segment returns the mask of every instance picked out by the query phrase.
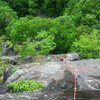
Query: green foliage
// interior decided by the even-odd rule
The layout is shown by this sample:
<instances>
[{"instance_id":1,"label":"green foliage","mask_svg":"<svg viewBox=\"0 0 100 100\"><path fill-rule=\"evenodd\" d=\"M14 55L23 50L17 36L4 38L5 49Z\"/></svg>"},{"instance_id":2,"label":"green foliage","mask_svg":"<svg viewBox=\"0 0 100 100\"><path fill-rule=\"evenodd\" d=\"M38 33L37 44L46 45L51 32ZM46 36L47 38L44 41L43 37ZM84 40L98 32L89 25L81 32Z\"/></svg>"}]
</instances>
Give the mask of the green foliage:
<instances>
[{"instance_id":1,"label":"green foliage","mask_svg":"<svg viewBox=\"0 0 100 100\"><path fill-rule=\"evenodd\" d=\"M0 78L3 74L3 70L9 65L7 62L8 61L4 61L0 59Z\"/></svg>"},{"instance_id":2,"label":"green foliage","mask_svg":"<svg viewBox=\"0 0 100 100\"><path fill-rule=\"evenodd\" d=\"M34 48L34 44L33 43L25 42L24 41L23 45L20 45L16 44L14 48L14 50L16 50L19 54L19 56L20 54L22 58L25 58L27 56L34 56L36 52Z\"/></svg>"},{"instance_id":3,"label":"green foliage","mask_svg":"<svg viewBox=\"0 0 100 100\"><path fill-rule=\"evenodd\" d=\"M28 14L28 1L30 0L2 0L5 1L9 4L12 9L14 9L14 11L16 11L19 16L24 16Z\"/></svg>"},{"instance_id":4,"label":"green foliage","mask_svg":"<svg viewBox=\"0 0 100 100\"><path fill-rule=\"evenodd\" d=\"M55 28L56 23L51 19L47 18L43 18L37 17L38 18L25 17L27 18L22 18L19 20L13 20L9 25L7 28L7 35L9 40L14 44L14 48L23 56L40 54L46 54L48 53L55 48L54 37L55 33L54 35L53 32L52 28Z\"/></svg>"},{"instance_id":5,"label":"green foliage","mask_svg":"<svg viewBox=\"0 0 100 100\"><path fill-rule=\"evenodd\" d=\"M91 34L90 32L90 35L85 33L85 34L80 36L79 40L75 40L75 41L72 46L71 51L78 52L80 53L83 58L100 58L100 36L97 30L93 30Z\"/></svg>"},{"instance_id":6,"label":"green foliage","mask_svg":"<svg viewBox=\"0 0 100 100\"><path fill-rule=\"evenodd\" d=\"M6 37L2 36L0 38L0 57L2 53L2 46L5 40L5 38Z\"/></svg>"},{"instance_id":7,"label":"green foliage","mask_svg":"<svg viewBox=\"0 0 100 100\"><path fill-rule=\"evenodd\" d=\"M17 12L19 16L31 15L38 16L45 16L52 17L56 17L60 15L61 15L61 14L66 6L69 0L2 0L8 2L11 7Z\"/></svg>"},{"instance_id":8,"label":"green foliage","mask_svg":"<svg viewBox=\"0 0 100 100\"><path fill-rule=\"evenodd\" d=\"M42 6L44 2L44 0L28 0L28 12L30 15L39 16L43 16L44 14L42 10L43 10L42 7Z\"/></svg>"},{"instance_id":9,"label":"green foliage","mask_svg":"<svg viewBox=\"0 0 100 100\"><path fill-rule=\"evenodd\" d=\"M9 4L8 3L1 0L0 1L0 7L9 6Z\"/></svg>"},{"instance_id":10,"label":"green foliage","mask_svg":"<svg viewBox=\"0 0 100 100\"><path fill-rule=\"evenodd\" d=\"M37 34L37 32L40 32L42 30L49 31L52 27L55 28L55 24L56 25L54 21L53 20L49 18L45 18L35 17L36 18L32 17L22 17L24 18L20 18L19 20L13 20L6 29L7 33L6 36L7 34L8 39L12 41L12 42L19 43L25 42L27 39L28 38L30 38L32 41L34 38Z\"/></svg>"},{"instance_id":11,"label":"green foliage","mask_svg":"<svg viewBox=\"0 0 100 100\"><path fill-rule=\"evenodd\" d=\"M96 15L94 14L86 14L82 19L82 23L85 25L91 26L95 24L96 24Z\"/></svg>"},{"instance_id":12,"label":"green foliage","mask_svg":"<svg viewBox=\"0 0 100 100\"><path fill-rule=\"evenodd\" d=\"M3 81L3 73L4 69L8 67L9 66L11 65L6 61L4 61L0 59L0 83L4 82Z\"/></svg>"},{"instance_id":13,"label":"green foliage","mask_svg":"<svg viewBox=\"0 0 100 100\"><path fill-rule=\"evenodd\" d=\"M45 31L42 31L38 32L38 33L33 42L34 42L35 48L36 52L37 50L37 55L40 54L48 54L49 52L50 51L54 49L55 48L54 37L51 33L50 35L49 32Z\"/></svg>"},{"instance_id":14,"label":"green foliage","mask_svg":"<svg viewBox=\"0 0 100 100\"><path fill-rule=\"evenodd\" d=\"M43 7L42 5L42 10L45 14L46 16L51 17L56 17L60 15L62 15L63 10L64 10L67 5L67 2L68 4L69 0L44 0Z\"/></svg>"},{"instance_id":15,"label":"green foliage","mask_svg":"<svg viewBox=\"0 0 100 100\"><path fill-rule=\"evenodd\" d=\"M63 15L65 16L61 16L55 19L55 20L60 23L58 25L60 26L56 29L58 29L58 33L56 33L55 38L56 47L54 51L54 53L67 53L69 51L70 47L75 39L77 35L74 23L72 17L73 16L67 15Z\"/></svg>"},{"instance_id":16,"label":"green foliage","mask_svg":"<svg viewBox=\"0 0 100 100\"><path fill-rule=\"evenodd\" d=\"M88 34L90 34L92 32L93 28L92 28L87 25L81 25L77 27L78 36L79 36L85 33Z\"/></svg>"},{"instance_id":17,"label":"green foliage","mask_svg":"<svg viewBox=\"0 0 100 100\"><path fill-rule=\"evenodd\" d=\"M31 41L31 42L27 40L27 42L24 42L22 46L18 45L15 46L15 50L17 50L22 57L22 58L27 56L42 55L48 54L49 52L55 48L54 37L51 35L46 31L41 31L39 32L38 33L36 37L35 37L33 41Z\"/></svg>"},{"instance_id":18,"label":"green foliage","mask_svg":"<svg viewBox=\"0 0 100 100\"><path fill-rule=\"evenodd\" d=\"M92 26L94 25L99 21L100 17L100 8L99 10L100 5L100 1L98 0L93 1L95 0L70 0L68 4L68 7L66 7L65 13L67 13L71 15L74 15L74 19L75 19L77 25L79 26L81 24Z\"/></svg>"},{"instance_id":19,"label":"green foliage","mask_svg":"<svg viewBox=\"0 0 100 100\"><path fill-rule=\"evenodd\" d=\"M15 18L17 18L16 13L4 2L0 1L0 37L3 33L4 35L5 30L4 32L5 27L9 24L9 22Z\"/></svg>"},{"instance_id":20,"label":"green foliage","mask_svg":"<svg viewBox=\"0 0 100 100\"><path fill-rule=\"evenodd\" d=\"M16 72L16 68L14 68L16 67L12 68L11 72L12 70L12 74L13 74Z\"/></svg>"},{"instance_id":21,"label":"green foliage","mask_svg":"<svg viewBox=\"0 0 100 100\"><path fill-rule=\"evenodd\" d=\"M8 84L8 91L13 92L20 92L27 91L31 91L44 88L45 86L45 85L39 82L31 80L20 80L22 81L15 82Z\"/></svg>"},{"instance_id":22,"label":"green foliage","mask_svg":"<svg viewBox=\"0 0 100 100\"><path fill-rule=\"evenodd\" d=\"M11 64L7 61L9 60L5 60L5 61L0 59L0 83L4 82L3 81L3 73L6 68L10 68ZM16 72L16 68L14 67L12 68L11 69L11 75Z\"/></svg>"},{"instance_id":23,"label":"green foliage","mask_svg":"<svg viewBox=\"0 0 100 100\"><path fill-rule=\"evenodd\" d=\"M88 35L89 36L91 36L93 29L100 30L100 1L98 0L4 0L2 1L0 0L0 35L5 34L5 26L6 28L6 37L11 47L14 47L18 52L20 54L24 57L26 55L34 55L52 53L65 53L69 52L71 47L72 47L73 41L75 44L75 38L77 41L81 41L80 37L81 38L85 38L82 36L86 36L88 41L89 41ZM19 16L22 18L16 19L15 20L16 16L15 10ZM89 55L92 57L94 56ZM76 50L79 51L81 50Z\"/></svg>"},{"instance_id":24,"label":"green foliage","mask_svg":"<svg viewBox=\"0 0 100 100\"><path fill-rule=\"evenodd\" d=\"M6 40L6 36L2 35L0 38L0 55L1 57L4 49L4 45L6 44L10 46L8 47L11 48L13 47L12 41L11 43L9 40Z\"/></svg>"},{"instance_id":25,"label":"green foliage","mask_svg":"<svg viewBox=\"0 0 100 100\"><path fill-rule=\"evenodd\" d=\"M53 53L64 53L68 52L69 49L73 41L75 40L76 32L75 26L73 20L71 16L67 15L63 16L62 16L55 19L46 18L34 17L36 18L28 17L22 18L19 20L13 20L6 29L7 33L8 39L12 41L12 43L18 44L17 45L17 49L19 44L23 45L21 51L23 54L21 53L23 56L25 54L29 55L30 53L33 54L47 54L49 51L54 50ZM41 35L44 40L42 39L35 39L37 38L41 38ZM37 40L41 40L40 42L36 42ZM56 44L56 48L54 49L54 46ZM39 53L34 52L36 51L39 52ZM53 39L54 41L55 43L53 43ZM27 52L23 52L24 50ZM21 48L20 45L19 48ZM29 42L30 40L30 44ZM41 31L42 30L44 31Z\"/></svg>"},{"instance_id":26,"label":"green foliage","mask_svg":"<svg viewBox=\"0 0 100 100\"><path fill-rule=\"evenodd\" d=\"M0 60L0 77L1 77L3 73L2 73L5 68L5 65L3 65L3 61Z\"/></svg>"}]
</instances>

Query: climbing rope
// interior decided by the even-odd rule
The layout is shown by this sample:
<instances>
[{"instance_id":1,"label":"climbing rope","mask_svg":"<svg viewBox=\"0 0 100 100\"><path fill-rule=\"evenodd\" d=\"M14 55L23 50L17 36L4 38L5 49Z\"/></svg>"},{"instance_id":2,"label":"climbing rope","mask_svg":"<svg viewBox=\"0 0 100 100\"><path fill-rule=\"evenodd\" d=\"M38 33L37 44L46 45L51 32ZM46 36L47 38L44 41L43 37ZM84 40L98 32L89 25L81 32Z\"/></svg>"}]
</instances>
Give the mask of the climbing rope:
<instances>
[{"instance_id":1,"label":"climbing rope","mask_svg":"<svg viewBox=\"0 0 100 100\"><path fill-rule=\"evenodd\" d=\"M76 81L77 81L76 76L76 72L75 70L74 81L74 100L76 100L76 95L77 91L75 90L77 90L76 85L77 84Z\"/></svg>"},{"instance_id":2,"label":"climbing rope","mask_svg":"<svg viewBox=\"0 0 100 100\"><path fill-rule=\"evenodd\" d=\"M78 73L77 69L73 69L72 65L70 64L68 60L67 60L69 68L69 71L73 73L71 74L74 74L74 99L72 100L76 100L77 88L76 89L77 85L76 87L77 83L77 71ZM59 59L64 62L66 60L63 58Z\"/></svg>"},{"instance_id":3,"label":"climbing rope","mask_svg":"<svg viewBox=\"0 0 100 100\"><path fill-rule=\"evenodd\" d=\"M70 64L68 60L67 60L70 71L70 73L71 71L73 75L74 73L74 99L72 100L76 100L77 89L77 85L76 87L77 83L77 71L78 73L77 69L74 69L71 64Z\"/></svg>"},{"instance_id":4,"label":"climbing rope","mask_svg":"<svg viewBox=\"0 0 100 100\"><path fill-rule=\"evenodd\" d=\"M69 70L74 76L74 96L73 100L76 100L77 90L77 76L81 71L81 70L73 67L70 63L70 61L69 61L63 57L59 59L63 62L65 62L66 61L68 65L68 69L66 70ZM94 87L92 87L90 83L87 79L86 76L84 77L85 81L90 85L88 85L91 89L95 90L99 90L100 92L100 89L98 89Z\"/></svg>"}]
</instances>

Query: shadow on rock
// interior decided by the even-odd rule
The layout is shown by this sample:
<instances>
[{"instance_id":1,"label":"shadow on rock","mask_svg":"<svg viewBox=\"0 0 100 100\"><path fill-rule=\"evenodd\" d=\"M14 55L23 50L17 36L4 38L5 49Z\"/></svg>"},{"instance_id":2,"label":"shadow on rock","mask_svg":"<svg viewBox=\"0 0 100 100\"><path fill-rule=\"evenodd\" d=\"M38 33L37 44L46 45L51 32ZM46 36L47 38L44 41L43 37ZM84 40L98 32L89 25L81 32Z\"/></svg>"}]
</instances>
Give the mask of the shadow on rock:
<instances>
[{"instance_id":1,"label":"shadow on rock","mask_svg":"<svg viewBox=\"0 0 100 100\"><path fill-rule=\"evenodd\" d=\"M38 100L74 100L69 97L67 98L69 99L66 99L66 96L62 96L60 95L64 93L64 91L73 91L74 85L74 77L70 72L66 71L65 70L65 75L64 79L58 81L56 80L52 80L52 82L47 86L49 87L46 87L43 91L44 93Z\"/></svg>"}]
</instances>

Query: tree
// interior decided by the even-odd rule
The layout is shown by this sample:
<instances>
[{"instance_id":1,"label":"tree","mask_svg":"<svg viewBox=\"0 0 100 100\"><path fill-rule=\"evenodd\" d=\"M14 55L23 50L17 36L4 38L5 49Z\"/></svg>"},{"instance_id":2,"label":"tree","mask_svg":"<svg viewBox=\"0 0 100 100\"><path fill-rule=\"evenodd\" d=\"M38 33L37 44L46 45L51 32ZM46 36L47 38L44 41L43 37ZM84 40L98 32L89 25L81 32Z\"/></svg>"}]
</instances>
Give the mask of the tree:
<instances>
[{"instance_id":1,"label":"tree","mask_svg":"<svg viewBox=\"0 0 100 100\"><path fill-rule=\"evenodd\" d=\"M57 22L52 20L53 19L47 18L33 17L23 17L18 20L13 20L6 29L6 34L9 40L10 40L14 43L21 43L26 41L28 39L26 38L31 38L31 40L34 39L34 38L37 34L39 32L42 30L47 31L51 34L53 34L53 32L52 28L58 29L57 28Z\"/></svg>"},{"instance_id":2,"label":"tree","mask_svg":"<svg viewBox=\"0 0 100 100\"><path fill-rule=\"evenodd\" d=\"M38 32L40 32L42 30L47 31L49 34L54 36L55 37L54 40L55 44L56 42L56 47L53 51L53 53L64 53L68 52L69 49L72 43L75 39L77 33L76 32L76 31L73 20L71 16L65 15L67 16L62 16L55 19L47 18L33 17L29 18L29 17L20 18L20 20L13 20L6 29L8 39L14 43L17 44L21 44L26 41L27 41L27 38L30 38L30 40L34 40L34 39Z\"/></svg>"},{"instance_id":3,"label":"tree","mask_svg":"<svg viewBox=\"0 0 100 100\"><path fill-rule=\"evenodd\" d=\"M65 16L61 16L55 19L59 24L57 25L59 25L58 29L58 33L55 34L55 38L56 48L54 49L54 53L67 53L69 50L72 44L76 37L77 38L78 38L77 35L76 29L74 23L72 16L68 15L63 15Z\"/></svg>"},{"instance_id":4,"label":"tree","mask_svg":"<svg viewBox=\"0 0 100 100\"><path fill-rule=\"evenodd\" d=\"M92 0L70 0L68 4L68 7L66 7L65 13L68 13L69 15L73 15L77 26L82 25L80 24L91 26L91 27L96 25L100 19L100 10L99 9L100 5L99 0L94 0L96 1Z\"/></svg>"},{"instance_id":5,"label":"tree","mask_svg":"<svg viewBox=\"0 0 100 100\"><path fill-rule=\"evenodd\" d=\"M84 33L86 34L80 36L79 40L76 39L74 43L73 41L73 44L71 48L71 51L75 52L79 52L83 58L100 58L100 38L99 31L97 30L93 30L92 33L88 34Z\"/></svg>"},{"instance_id":6,"label":"tree","mask_svg":"<svg viewBox=\"0 0 100 100\"><path fill-rule=\"evenodd\" d=\"M48 18L44 18L36 17L37 18L31 17L23 17L25 18L21 18L18 20L13 20L6 29L6 34L8 38L7 39L11 41L14 45L14 49L15 47L17 51L23 56L38 54L46 54L55 48L54 37L55 35L51 32L55 32L52 30L52 26L54 28L56 24L52 19Z\"/></svg>"},{"instance_id":7,"label":"tree","mask_svg":"<svg viewBox=\"0 0 100 100\"><path fill-rule=\"evenodd\" d=\"M3 35L4 35L5 31L4 32L5 27L9 24L10 21L16 18L17 18L16 13L17 12L15 12L9 7L7 3L3 2L0 1L0 36Z\"/></svg>"},{"instance_id":8,"label":"tree","mask_svg":"<svg viewBox=\"0 0 100 100\"><path fill-rule=\"evenodd\" d=\"M15 50L17 50L18 51L22 58L27 56L31 56L34 55L32 56L37 55L46 55L47 54L55 48L54 37L55 36L51 35L46 31L42 31L38 32L37 36L35 36L35 38L31 41L27 40L25 43L24 41L22 45L18 45L16 44L15 48L14 46Z\"/></svg>"},{"instance_id":9,"label":"tree","mask_svg":"<svg viewBox=\"0 0 100 100\"><path fill-rule=\"evenodd\" d=\"M9 2L9 4L11 7L12 8L17 12L19 16L23 16L23 17L27 15L39 16L52 17L56 17L62 14L63 11L69 0L3 0L6 1L8 4Z\"/></svg>"},{"instance_id":10,"label":"tree","mask_svg":"<svg viewBox=\"0 0 100 100\"><path fill-rule=\"evenodd\" d=\"M17 12L18 16L24 16L28 14L28 0L4 0L2 1L6 1L10 6L13 10Z\"/></svg>"}]
</instances>

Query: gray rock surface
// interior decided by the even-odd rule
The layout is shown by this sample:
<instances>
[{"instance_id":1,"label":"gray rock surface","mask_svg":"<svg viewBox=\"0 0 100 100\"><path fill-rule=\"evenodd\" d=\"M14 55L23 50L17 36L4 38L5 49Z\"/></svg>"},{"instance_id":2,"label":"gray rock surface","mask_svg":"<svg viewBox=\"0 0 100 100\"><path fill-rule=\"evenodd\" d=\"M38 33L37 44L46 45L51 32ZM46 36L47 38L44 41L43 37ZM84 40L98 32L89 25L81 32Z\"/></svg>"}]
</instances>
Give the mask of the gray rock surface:
<instances>
[{"instance_id":1,"label":"gray rock surface","mask_svg":"<svg viewBox=\"0 0 100 100\"><path fill-rule=\"evenodd\" d=\"M70 61L80 60L80 55L77 53L69 53L67 54L66 55L66 59Z\"/></svg>"},{"instance_id":2,"label":"gray rock surface","mask_svg":"<svg viewBox=\"0 0 100 100\"><path fill-rule=\"evenodd\" d=\"M72 62L74 61L67 62L67 60L63 62L46 62L34 64L33 63L29 64L24 64L16 66L17 67L19 67L19 70L18 70L11 76L7 79L6 83L10 83L17 80L27 79L31 79L35 80L40 81L48 85L52 80L54 80L58 81L64 79L65 75L65 70L68 74L68 71L71 71L72 74L76 73L72 71L76 71L74 70L77 69L77 81L81 88L81 89L85 88L87 89L91 89L89 88L87 88L87 86L95 84L95 83L98 84L96 87L98 86L98 89L100 85L99 84L99 80L93 77L99 77L100 75L99 70L100 72L100 61L99 59L95 60L93 59L89 59L91 60L84 60L76 61ZM65 77L68 78L69 74ZM93 86L90 87L92 88ZM86 84L86 87L85 86Z\"/></svg>"},{"instance_id":3,"label":"gray rock surface","mask_svg":"<svg viewBox=\"0 0 100 100\"><path fill-rule=\"evenodd\" d=\"M17 55L17 51L16 53L13 48L10 48L9 43L3 43L2 47L3 51L2 55L5 56L13 56Z\"/></svg>"},{"instance_id":4,"label":"gray rock surface","mask_svg":"<svg viewBox=\"0 0 100 100\"><path fill-rule=\"evenodd\" d=\"M16 65L18 62L20 58L21 57L17 55L15 56L4 56L0 57L0 59L5 60L3 61L7 61L14 65Z\"/></svg>"},{"instance_id":5,"label":"gray rock surface","mask_svg":"<svg viewBox=\"0 0 100 100\"><path fill-rule=\"evenodd\" d=\"M19 66L17 66L21 68L15 72L12 76L7 79L6 83L10 83L16 81L16 80L27 79L34 79L42 82L46 84L49 84L50 83L52 79L57 80L63 79L64 77L64 71L67 69L63 66L62 66L63 64L59 62L44 62L46 63L41 63L36 65L36 67L34 64L30 64L28 67L28 64L27 64ZM22 68L20 67L22 66Z\"/></svg>"},{"instance_id":6,"label":"gray rock surface","mask_svg":"<svg viewBox=\"0 0 100 100\"><path fill-rule=\"evenodd\" d=\"M10 83L15 81L21 77L21 75L23 75L28 71L26 70L17 70L16 72L7 79L5 83Z\"/></svg>"},{"instance_id":7,"label":"gray rock surface","mask_svg":"<svg viewBox=\"0 0 100 100\"><path fill-rule=\"evenodd\" d=\"M12 66L10 67L8 67L3 70L3 82L7 82L6 81L12 74L12 69L15 67Z\"/></svg>"},{"instance_id":8,"label":"gray rock surface","mask_svg":"<svg viewBox=\"0 0 100 100\"><path fill-rule=\"evenodd\" d=\"M18 71L11 76L7 81L8 81L8 83L18 80L24 79L28 79L29 78L34 80L40 81L47 85L47 87L41 92L36 93L33 91L34 92L24 93L15 93L17 94L8 93L0 95L0 100L73 100L74 79L75 78L74 75L76 75L77 81L77 99L80 100L100 100L100 59L88 59L88 60L70 61L65 60L64 62L59 61L53 62L32 63L28 64L24 64L16 66L18 69Z\"/></svg>"},{"instance_id":9,"label":"gray rock surface","mask_svg":"<svg viewBox=\"0 0 100 100\"><path fill-rule=\"evenodd\" d=\"M29 56L23 59L25 60L22 62L28 63L32 63L33 59L33 57L31 56Z\"/></svg>"},{"instance_id":10,"label":"gray rock surface","mask_svg":"<svg viewBox=\"0 0 100 100\"><path fill-rule=\"evenodd\" d=\"M77 74L76 72L77 76L77 81L80 87L80 90L92 90L90 89L96 90L100 90L100 59L89 59L87 60L83 60L71 62L70 63L74 69L77 69Z\"/></svg>"}]
</instances>

